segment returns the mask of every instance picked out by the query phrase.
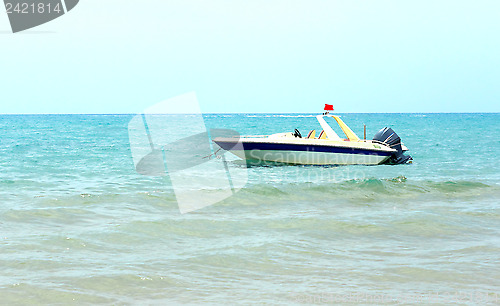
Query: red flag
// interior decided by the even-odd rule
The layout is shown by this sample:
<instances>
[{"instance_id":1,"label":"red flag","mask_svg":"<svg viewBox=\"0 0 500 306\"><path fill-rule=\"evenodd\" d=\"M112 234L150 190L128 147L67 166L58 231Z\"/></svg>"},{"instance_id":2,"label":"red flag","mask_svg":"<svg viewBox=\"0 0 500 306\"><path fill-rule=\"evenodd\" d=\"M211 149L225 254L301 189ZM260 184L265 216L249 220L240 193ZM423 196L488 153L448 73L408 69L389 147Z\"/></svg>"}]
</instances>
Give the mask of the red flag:
<instances>
[{"instance_id":1,"label":"red flag","mask_svg":"<svg viewBox=\"0 0 500 306\"><path fill-rule=\"evenodd\" d=\"M333 110L333 105L327 104L325 104L324 110L327 111L333 111L334 109Z\"/></svg>"}]
</instances>

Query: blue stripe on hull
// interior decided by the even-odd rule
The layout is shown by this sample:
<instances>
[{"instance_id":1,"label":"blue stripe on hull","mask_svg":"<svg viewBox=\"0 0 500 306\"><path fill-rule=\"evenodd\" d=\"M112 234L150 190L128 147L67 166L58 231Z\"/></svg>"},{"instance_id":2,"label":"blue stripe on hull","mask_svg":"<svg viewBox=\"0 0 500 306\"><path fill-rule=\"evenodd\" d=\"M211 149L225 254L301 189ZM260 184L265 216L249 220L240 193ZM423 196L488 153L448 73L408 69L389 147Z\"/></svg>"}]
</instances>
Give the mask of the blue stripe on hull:
<instances>
[{"instance_id":1,"label":"blue stripe on hull","mask_svg":"<svg viewBox=\"0 0 500 306\"><path fill-rule=\"evenodd\" d=\"M321 152L332 153L355 154L370 155L389 156L393 153L390 152L386 152L375 150L364 149L356 148L338 147L318 145L300 144L288 144L266 143L243 143L243 148L239 145L235 146L236 143L220 141L215 142L224 149L227 150L243 150L247 151L256 150L263 150L286 151L298 151Z\"/></svg>"}]
</instances>

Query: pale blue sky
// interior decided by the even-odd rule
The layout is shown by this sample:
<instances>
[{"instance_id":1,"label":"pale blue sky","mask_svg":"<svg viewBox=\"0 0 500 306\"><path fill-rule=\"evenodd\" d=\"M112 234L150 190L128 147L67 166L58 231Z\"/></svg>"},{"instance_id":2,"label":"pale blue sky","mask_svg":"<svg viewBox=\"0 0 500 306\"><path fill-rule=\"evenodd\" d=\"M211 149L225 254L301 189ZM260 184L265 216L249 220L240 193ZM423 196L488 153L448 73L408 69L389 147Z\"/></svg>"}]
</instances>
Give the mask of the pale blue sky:
<instances>
[{"instance_id":1,"label":"pale blue sky","mask_svg":"<svg viewBox=\"0 0 500 306\"><path fill-rule=\"evenodd\" d=\"M180 0L176 1L160 0L81 0L79 5L66 15L30 31L11 35L6 13L0 13L0 113L135 113L165 99L195 90L203 112L319 112L324 103L333 104L337 112L500 112L500 1L422 1L248 0Z\"/></svg>"}]
</instances>

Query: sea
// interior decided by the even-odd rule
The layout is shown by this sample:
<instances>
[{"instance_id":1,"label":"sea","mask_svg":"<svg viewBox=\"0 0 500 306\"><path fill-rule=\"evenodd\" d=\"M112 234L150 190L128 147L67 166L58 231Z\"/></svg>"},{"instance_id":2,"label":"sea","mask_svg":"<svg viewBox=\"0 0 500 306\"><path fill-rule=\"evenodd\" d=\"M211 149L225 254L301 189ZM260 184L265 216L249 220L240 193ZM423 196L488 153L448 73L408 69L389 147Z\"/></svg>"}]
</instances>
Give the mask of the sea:
<instances>
[{"instance_id":1,"label":"sea","mask_svg":"<svg viewBox=\"0 0 500 306\"><path fill-rule=\"evenodd\" d=\"M500 304L500 165L496 153L500 151L500 113L343 113L341 117L360 138L365 124L369 139L383 127L389 126L400 136L414 162L405 165L350 166L245 165L227 153L226 167L247 173L246 182L218 202L187 213L181 213L174 185L167 172L164 176L150 176L137 173L131 149L128 125L135 115L0 115L0 305L52 304L57 305L102 304L106 305L251 304L287 305L302 304L460 304L467 305ZM314 114L205 114L204 121L210 127L235 130L242 135L258 135L292 131L296 128L305 136L309 130L320 129ZM191 131L184 126L165 121L165 125L188 137ZM209 182L214 174L208 171L197 174Z\"/></svg>"}]
</instances>

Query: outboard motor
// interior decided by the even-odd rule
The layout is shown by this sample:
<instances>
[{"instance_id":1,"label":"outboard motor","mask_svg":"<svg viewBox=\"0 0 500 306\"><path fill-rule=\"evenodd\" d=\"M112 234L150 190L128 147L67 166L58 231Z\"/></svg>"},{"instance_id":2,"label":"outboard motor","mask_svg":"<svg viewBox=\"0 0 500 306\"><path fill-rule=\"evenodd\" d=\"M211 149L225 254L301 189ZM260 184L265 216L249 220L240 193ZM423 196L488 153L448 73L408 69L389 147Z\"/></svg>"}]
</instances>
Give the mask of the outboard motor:
<instances>
[{"instance_id":1,"label":"outboard motor","mask_svg":"<svg viewBox=\"0 0 500 306\"><path fill-rule=\"evenodd\" d=\"M400 138L391 128L385 127L378 132L374 135L373 140L378 141L392 148L397 150L397 152L393 153L391 157L388 159L387 163L392 164L403 164L413 160L411 156L404 155L402 147Z\"/></svg>"}]
</instances>

